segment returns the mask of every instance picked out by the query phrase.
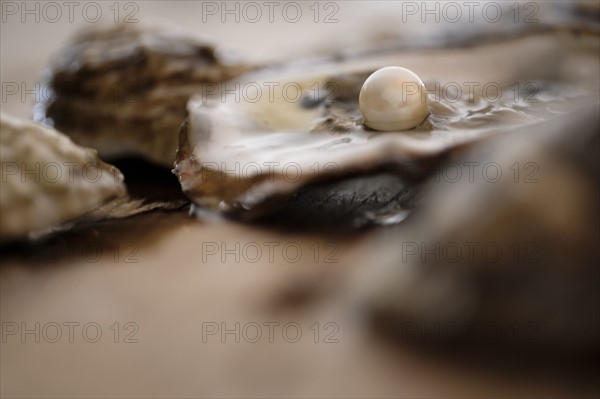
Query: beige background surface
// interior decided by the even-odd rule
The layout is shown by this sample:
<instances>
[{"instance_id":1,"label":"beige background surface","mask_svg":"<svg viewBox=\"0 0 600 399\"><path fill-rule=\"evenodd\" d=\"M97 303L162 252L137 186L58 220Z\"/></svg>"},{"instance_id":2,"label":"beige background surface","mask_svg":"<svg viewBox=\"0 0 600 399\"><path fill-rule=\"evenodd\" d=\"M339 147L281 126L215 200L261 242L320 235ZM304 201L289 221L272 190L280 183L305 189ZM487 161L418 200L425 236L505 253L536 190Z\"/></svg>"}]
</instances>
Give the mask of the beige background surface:
<instances>
[{"instance_id":1,"label":"beige background surface","mask_svg":"<svg viewBox=\"0 0 600 399\"><path fill-rule=\"evenodd\" d=\"M2 397L524 397L570 397L594 391L542 372L520 372L512 367L500 369L423 353L408 345L393 345L378 338L366 326L344 286L352 270L369 266L360 256L371 237L370 233L347 237L283 232L275 229L248 226L232 222L200 223L183 212L146 214L116 223L104 224L61 236L47 245L3 252L0 274L0 321L30 328L40 322L41 342L37 343L34 335L8 335L1 344L0 381ZM446 27L441 24L397 23L398 2L337 2L339 24L311 23L308 8L313 2L302 2L307 18L295 25L278 18L276 24L202 22L202 2L190 1L137 1L140 22L161 18L200 32L208 38L253 60L265 61L324 54L351 44L373 42L389 35L432 35ZM51 54L76 30L89 24L76 13L74 23L62 20L57 23L22 21L11 16L1 26L1 80L33 88ZM302 328L302 339L293 344L277 330L272 343L264 335L257 343L235 342L235 336L211 336L203 343L203 322L233 326L237 323L294 322ZM233 248L253 243L265 250L259 260L207 255L206 246L215 244ZM36 97L28 94L23 102L17 95L2 100L2 111L29 118ZM68 341L66 326L57 344L44 339L43 325L77 322L73 343ZM103 334L97 343L86 342L80 327L91 322L99 324ZM123 343L126 322L136 323L138 343ZM287 243L301 249L299 262L290 262L281 250ZM324 343L327 322L333 322L339 328L334 337L340 342ZM111 23L111 2L100 1L104 23ZM277 244L273 260L266 255L268 242ZM120 322L119 342L115 344L112 324ZM311 326L317 321L321 329L317 344ZM335 264L325 261L333 247Z\"/></svg>"}]
</instances>

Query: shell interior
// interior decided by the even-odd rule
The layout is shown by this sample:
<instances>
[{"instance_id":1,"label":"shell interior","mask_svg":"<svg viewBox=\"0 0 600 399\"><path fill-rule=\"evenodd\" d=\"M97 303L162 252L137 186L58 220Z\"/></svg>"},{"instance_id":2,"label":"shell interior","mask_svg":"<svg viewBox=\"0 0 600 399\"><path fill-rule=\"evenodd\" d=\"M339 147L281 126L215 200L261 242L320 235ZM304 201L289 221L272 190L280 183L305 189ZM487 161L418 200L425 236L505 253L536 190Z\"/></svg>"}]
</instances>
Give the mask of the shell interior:
<instances>
[{"instance_id":1,"label":"shell interior","mask_svg":"<svg viewBox=\"0 0 600 399\"><path fill-rule=\"evenodd\" d=\"M321 60L280 66L245 75L229 83L220 94L212 97L196 96L188 103L189 122L181 132L175 171L185 193L198 205L216 210L260 215L273 211L274 205L307 184L385 169L389 169L408 174L449 151L493 135L502 134L568 113L584 105L599 102L599 43L597 34L561 29L532 32L501 40L451 48L416 50L388 50L377 53L355 54L345 59ZM364 127L358 109L358 94L365 79L375 70L388 65L404 66L418 74L426 84L431 115L423 124L410 131L376 132Z\"/></svg>"}]
</instances>

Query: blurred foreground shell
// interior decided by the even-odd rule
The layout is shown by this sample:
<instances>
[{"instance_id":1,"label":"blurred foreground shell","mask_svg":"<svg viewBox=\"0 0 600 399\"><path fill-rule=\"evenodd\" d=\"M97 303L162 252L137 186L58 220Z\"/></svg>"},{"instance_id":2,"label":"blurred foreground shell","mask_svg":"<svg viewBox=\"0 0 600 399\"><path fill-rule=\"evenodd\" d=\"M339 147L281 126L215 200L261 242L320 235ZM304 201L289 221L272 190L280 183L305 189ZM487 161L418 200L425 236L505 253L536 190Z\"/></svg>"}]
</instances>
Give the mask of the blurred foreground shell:
<instances>
[{"instance_id":1,"label":"blurred foreground shell","mask_svg":"<svg viewBox=\"0 0 600 399\"><path fill-rule=\"evenodd\" d=\"M207 98L198 95L188 102L189 122L181 131L175 171L185 193L199 206L251 219L270 213L301 188L318 182L386 170L414 179L422 178L428 167L450 151L490 136L510 132L522 126L534 124L598 100L599 86L598 35L578 31L551 29L483 43L474 38L467 46L418 50L389 49L376 53L355 54L345 59L320 60L281 66L244 75L237 79L238 92ZM375 70L388 65L400 65L420 74L428 88L431 116L423 124L409 132L373 132L363 126L358 106L358 94L366 78ZM491 97L481 90L455 97L442 88L464 85L478 81L480 86L493 85L500 95ZM500 64L503 68L489 68Z\"/></svg>"},{"instance_id":2,"label":"blurred foreground shell","mask_svg":"<svg viewBox=\"0 0 600 399\"><path fill-rule=\"evenodd\" d=\"M52 125L72 138L76 143L97 149L103 158L130 155L142 156L159 164L171 167L174 161L177 142L177 130L186 117L185 105L191 94L201 92L207 84L216 85L245 71L249 68L229 55L218 51L211 45L189 33L169 26L157 25L122 24L115 26L95 28L81 33L56 54L46 74L49 90L45 90L44 103L35 119ZM217 89L211 85L210 90Z\"/></svg>"},{"instance_id":3,"label":"blurred foreground shell","mask_svg":"<svg viewBox=\"0 0 600 399\"><path fill-rule=\"evenodd\" d=\"M578 353L599 350L600 319L597 307L600 296L599 209L598 205L600 168L597 151L600 141L600 130L596 104L583 111L524 129L474 148L466 156L452 159L446 166L450 176L456 176L456 165L462 165L462 177L433 184L423 207L402 226L378 236L367 258L369 266L357 276L356 289L364 292L363 299L372 317L398 340L435 344L460 341L488 348L500 344L519 350ZM487 165L492 165L489 174L482 173ZM474 166L472 175L468 173L468 165Z\"/></svg>"},{"instance_id":4,"label":"blurred foreground shell","mask_svg":"<svg viewBox=\"0 0 600 399\"><path fill-rule=\"evenodd\" d=\"M1 114L0 145L0 153L2 176L2 189L0 193L0 240L21 237L55 227L93 210L113 198L124 196L126 192L122 175L118 169L101 161L94 150L77 146L69 138L54 130L40 125Z\"/></svg>"}]
</instances>

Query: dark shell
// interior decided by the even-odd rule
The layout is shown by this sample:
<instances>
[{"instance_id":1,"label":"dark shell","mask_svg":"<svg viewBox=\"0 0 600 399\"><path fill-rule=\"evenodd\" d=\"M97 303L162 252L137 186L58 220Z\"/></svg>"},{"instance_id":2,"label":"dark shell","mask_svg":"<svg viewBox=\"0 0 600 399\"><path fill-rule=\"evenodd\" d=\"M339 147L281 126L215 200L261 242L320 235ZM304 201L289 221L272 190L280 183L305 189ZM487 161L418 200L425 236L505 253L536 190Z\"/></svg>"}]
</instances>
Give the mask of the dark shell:
<instances>
[{"instance_id":1,"label":"dark shell","mask_svg":"<svg viewBox=\"0 0 600 399\"><path fill-rule=\"evenodd\" d=\"M172 27L160 25L123 24L114 26L97 28L81 33L56 54L46 73L48 84L54 94L47 98L36 118L52 125L70 136L78 143L98 149L101 156L110 157L129 155L137 155L166 166L172 166L177 144L177 130L187 115L185 105L192 94L200 92L209 84L214 85L230 79L247 70L248 66L215 48L201 39Z\"/></svg>"}]
</instances>

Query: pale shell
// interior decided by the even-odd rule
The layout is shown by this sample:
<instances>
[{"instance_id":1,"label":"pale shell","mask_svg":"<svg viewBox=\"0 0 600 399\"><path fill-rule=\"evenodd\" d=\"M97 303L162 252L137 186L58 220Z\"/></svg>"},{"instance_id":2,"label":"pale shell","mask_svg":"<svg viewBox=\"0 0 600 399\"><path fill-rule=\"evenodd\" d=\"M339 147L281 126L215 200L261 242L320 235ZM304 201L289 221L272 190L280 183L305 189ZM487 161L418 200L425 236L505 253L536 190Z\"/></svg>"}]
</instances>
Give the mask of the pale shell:
<instances>
[{"instance_id":1,"label":"pale shell","mask_svg":"<svg viewBox=\"0 0 600 399\"><path fill-rule=\"evenodd\" d=\"M118 169L101 161L94 150L77 146L69 138L53 129L6 115L0 114L0 157L2 164L2 190L0 190L0 236L2 240L22 237L58 226L93 210L113 198L125 196L126 191L122 175Z\"/></svg>"}]
</instances>

